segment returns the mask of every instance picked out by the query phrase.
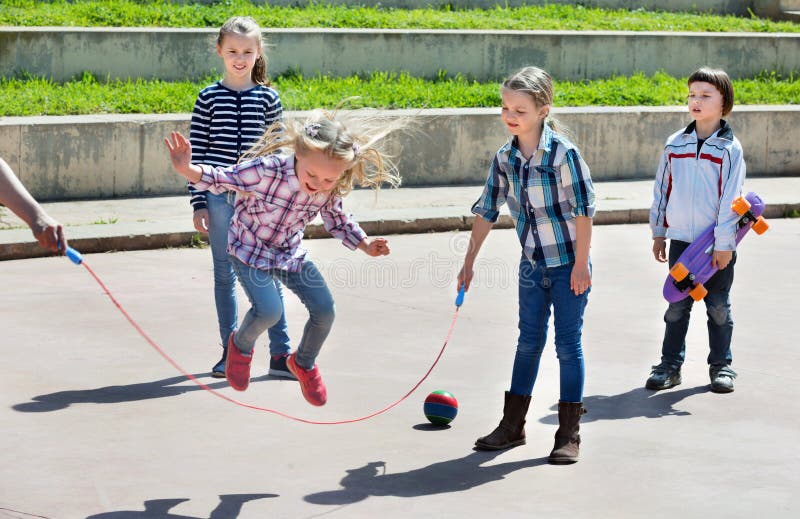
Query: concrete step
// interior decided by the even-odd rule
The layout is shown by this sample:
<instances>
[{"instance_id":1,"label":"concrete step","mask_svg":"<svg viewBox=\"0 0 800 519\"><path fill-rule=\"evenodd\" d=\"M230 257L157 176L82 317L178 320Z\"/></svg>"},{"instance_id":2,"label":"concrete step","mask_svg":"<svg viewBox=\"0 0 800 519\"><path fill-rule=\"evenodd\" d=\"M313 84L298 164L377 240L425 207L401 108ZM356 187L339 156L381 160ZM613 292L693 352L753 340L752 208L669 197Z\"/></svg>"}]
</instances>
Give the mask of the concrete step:
<instances>
[{"instance_id":1,"label":"concrete step","mask_svg":"<svg viewBox=\"0 0 800 519\"><path fill-rule=\"evenodd\" d=\"M782 18L787 21L792 21L800 24L800 10L787 10L782 12Z\"/></svg>"},{"instance_id":2,"label":"concrete step","mask_svg":"<svg viewBox=\"0 0 800 519\"><path fill-rule=\"evenodd\" d=\"M766 70L800 70L800 33L784 33L629 31L548 31L342 29L311 28L307 29L270 29L266 32L270 75L295 71L308 75L324 74L342 76L376 71L407 72L414 76L433 78L442 70L482 81L496 81L518 68L535 63L560 80L580 81L641 72L649 74L662 71L677 77L686 77L694 70L710 63L725 70L733 77L752 77ZM169 81L207 76L215 68L220 69L219 60L209 52L209 41L218 33L216 29L28 27L0 27L0 71L22 71L64 82L88 70L102 78L157 78Z\"/></svg>"},{"instance_id":3,"label":"concrete step","mask_svg":"<svg viewBox=\"0 0 800 519\"><path fill-rule=\"evenodd\" d=\"M185 192L185 181L172 170L162 139L172 131L188 132L190 114L106 114L82 116L0 117L0 154L37 200L103 199L181 195ZM494 153L509 138L500 118L500 107L488 108L390 110L385 115L407 119L420 131L390 135L390 148L396 156L404 187L474 185L484 181ZM595 182L651 178L667 137L691 122L685 106L627 107L556 107L552 113L568 130L589 167ZM800 105L737 106L727 119L744 148L749 177L800 175L800 155L794 130L800 126ZM284 112L288 120L307 117L307 112Z\"/></svg>"}]
</instances>

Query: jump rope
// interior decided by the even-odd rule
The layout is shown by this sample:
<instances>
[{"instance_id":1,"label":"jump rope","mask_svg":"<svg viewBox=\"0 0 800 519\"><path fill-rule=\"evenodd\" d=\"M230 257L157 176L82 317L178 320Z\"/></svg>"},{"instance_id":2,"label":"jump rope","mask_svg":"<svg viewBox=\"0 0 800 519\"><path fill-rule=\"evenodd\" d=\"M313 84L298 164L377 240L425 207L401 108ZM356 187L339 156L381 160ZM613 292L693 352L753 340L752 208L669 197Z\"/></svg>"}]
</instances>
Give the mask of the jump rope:
<instances>
[{"instance_id":1,"label":"jump rope","mask_svg":"<svg viewBox=\"0 0 800 519\"><path fill-rule=\"evenodd\" d=\"M358 418L334 421L317 421L300 418L277 410L246 403L228 396L210 387L185 370L160 347L141 327L122 306L103 282L83 259L81 253L71 247L67 247L66 255L74 264L83 266L94 279L120 312L146 342L161 356L185 377L201 388L221 399L245 408L274 414L292 420L308 424L321 425L332 425L345 424L364 421L382 414L398 405L405 400L426 380L441 358L451 338L465 294L463 285L459 290L455 303L456 308L448 331L441 349L430 367L421 379L401 398L379 410Z\"/></svg>"}]
</instances>

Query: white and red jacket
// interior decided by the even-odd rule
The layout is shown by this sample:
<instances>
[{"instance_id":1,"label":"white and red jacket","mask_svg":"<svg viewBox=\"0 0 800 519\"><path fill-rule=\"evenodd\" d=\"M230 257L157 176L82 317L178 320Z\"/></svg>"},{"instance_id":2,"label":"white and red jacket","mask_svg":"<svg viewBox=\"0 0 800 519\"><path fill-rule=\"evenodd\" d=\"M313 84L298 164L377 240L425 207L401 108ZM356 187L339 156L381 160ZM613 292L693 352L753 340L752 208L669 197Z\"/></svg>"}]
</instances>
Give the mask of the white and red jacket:
<instances>
[{"instance_id":1,"label":"white and red jacket","mask_svg":"<svg viewBox=\"0 0 800 519\"><path fill-rule=\"evenodd\" d=\"M685 130L677 132L669 137L661 157L654 188L654 198L649 219L653 237L664 237L691 243L710 226L714 224L715 250L731 251L736 249L735 235L738 216L731 208L731 202L741 194L746 172L741 144L733 134L730 126L723 119L721 128L706 140L698 151L698 139L693 121Z\"/></svg>"}]
</instances>

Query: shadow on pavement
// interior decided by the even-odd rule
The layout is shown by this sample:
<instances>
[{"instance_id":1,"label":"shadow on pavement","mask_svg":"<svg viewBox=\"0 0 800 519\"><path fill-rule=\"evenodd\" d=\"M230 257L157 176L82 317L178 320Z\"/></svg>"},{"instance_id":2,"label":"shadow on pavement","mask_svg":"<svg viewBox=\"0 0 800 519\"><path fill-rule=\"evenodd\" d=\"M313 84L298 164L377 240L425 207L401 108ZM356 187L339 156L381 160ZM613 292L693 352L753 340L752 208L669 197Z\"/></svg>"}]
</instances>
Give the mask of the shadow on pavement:
<instances>
[{"instance_id":1,"label":"shadow on pavement","mask_svg":"<svg viewBox=\"0 0 800 519\"><path fill-rule=\"evenodd\" d=\"M22 412L48 412L64 409L73 404L90 403L102 404L128 402L159 398L171 397L198 390L202 390L202 388L192 383L183 385L176 385L189 380L183 375L155 381L117 386L109 386L93 389L64 391L33 397L31 402L17 404L13 406L14 410ZM215 382L207 385L213 389L221 389L228 385L226 381ZM207 375L207 373L193 375L199 379Z\"/></svg>"},{"instance_id":2,"label":"shadow on pavement","mask_svg":"<svg viewBox=\"0 0 800 519\"><path fill-rule=\"evenodd\" d=\"M207 518L173 514L168 511L179 504L190 500L186 498L164 499L149 500L144 502L144 511L113 511L90 516L85 519L235 519L239 514L243 505L247 502L259 499L278 497L278 494L233 494L231 495L219 495L220 502Z\"/></svg>"},{"instance_id":3,"label":"shadow on pavement","mask_svg":"<svg viewBox=\"0 0 800 519\"><path fill-rule=\"evenodd\" d=\"M84 390L64 391L33 397L31 402L16 404L12 407L15 411L26 412L48 412L64 409L73 404L86 403L97 403L102 404L128 402L159 398L170 397L204 389L189 381L185 376L181 375L156 381L125 385L113 386ZM251 383L267 381L292 381L288 378L264 375L251 378ZM228 387L227 381L223 381L205 384L212 389L222 389ZM201 381L210 373L195 373L194 377ZM190 382L185 385L175 385L183 382Z\"/></svg>"},{"instance_id":4,"label":"shadow on pavement","mask_svg":"<svg viewBox=\"0 0 800 519\"><path fill-rule=\"evenodd\" d=\"M584 398L584 406L588 411L581 419L581 423L601 420L615 420L637 418L660 418L666 416L682 416L692 414L678 409L674 406L687 397L698 394L710 392L710 387L707 385L675 390L666 390L657 392L640 387L617 395L600 395L588 396ZM557 403L550 408L556 413L540 418L541 423L558 425Z\"/></svg>"},{"instance_id":5,"label":"shadow on pavement","mask_svg":"<svg viewBox=\"0 0 800 519\"><path fill-rule=\"evenodd\" d=\"M309 503L325 505L342 505L355 503L374 496L416 497L437 494L464 491L494 481L501 480L507 475L517 470L547 464L547 458L539 458L492 465L484 467L480 465L495 458L502 451L488 452L476 451L462 458L436 463L422 468L395 474L386 474L386 465L384 461L370 462L359 468L346 470L347 474L340 482L342 489L311 494L303 498Z\"/></svg>"},{"instance_id":6,"label":"shadow on pavement","mask_svg":"<svg viewBox=\"0 0 800 519\"><path fill-rule=\"evenodd\" d=\"M432 432L445 431L451 428L451 425L435 425L431 423L421 423L415 425L412 427L414 430L428 432Z\"/></svg>"}]
</instances>

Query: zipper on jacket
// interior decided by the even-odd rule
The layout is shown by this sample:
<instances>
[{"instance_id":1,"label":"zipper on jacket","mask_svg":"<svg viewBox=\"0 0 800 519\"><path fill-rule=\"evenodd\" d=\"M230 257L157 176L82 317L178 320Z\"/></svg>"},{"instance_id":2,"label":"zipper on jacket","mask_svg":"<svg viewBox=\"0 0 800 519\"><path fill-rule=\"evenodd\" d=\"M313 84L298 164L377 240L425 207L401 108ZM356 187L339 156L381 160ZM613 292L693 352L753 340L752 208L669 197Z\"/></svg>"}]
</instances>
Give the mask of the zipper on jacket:
<instances>
[{"instance_id":1,"label":"zipper on jacket","mask_svg":"<svg viewBox=\"0 0 800 519\"><path fill-rule=\"evenodd\" d=\"M696 239L695 226L694 210L695 204L695 196L697 188L697 176L696 174L699 163L699 159L695 158L695 167L694 169L695 175L693 175L692 192L690 210L689 208L690 214L691 230L692 240Z\"/></svg>"}]
</instances>

